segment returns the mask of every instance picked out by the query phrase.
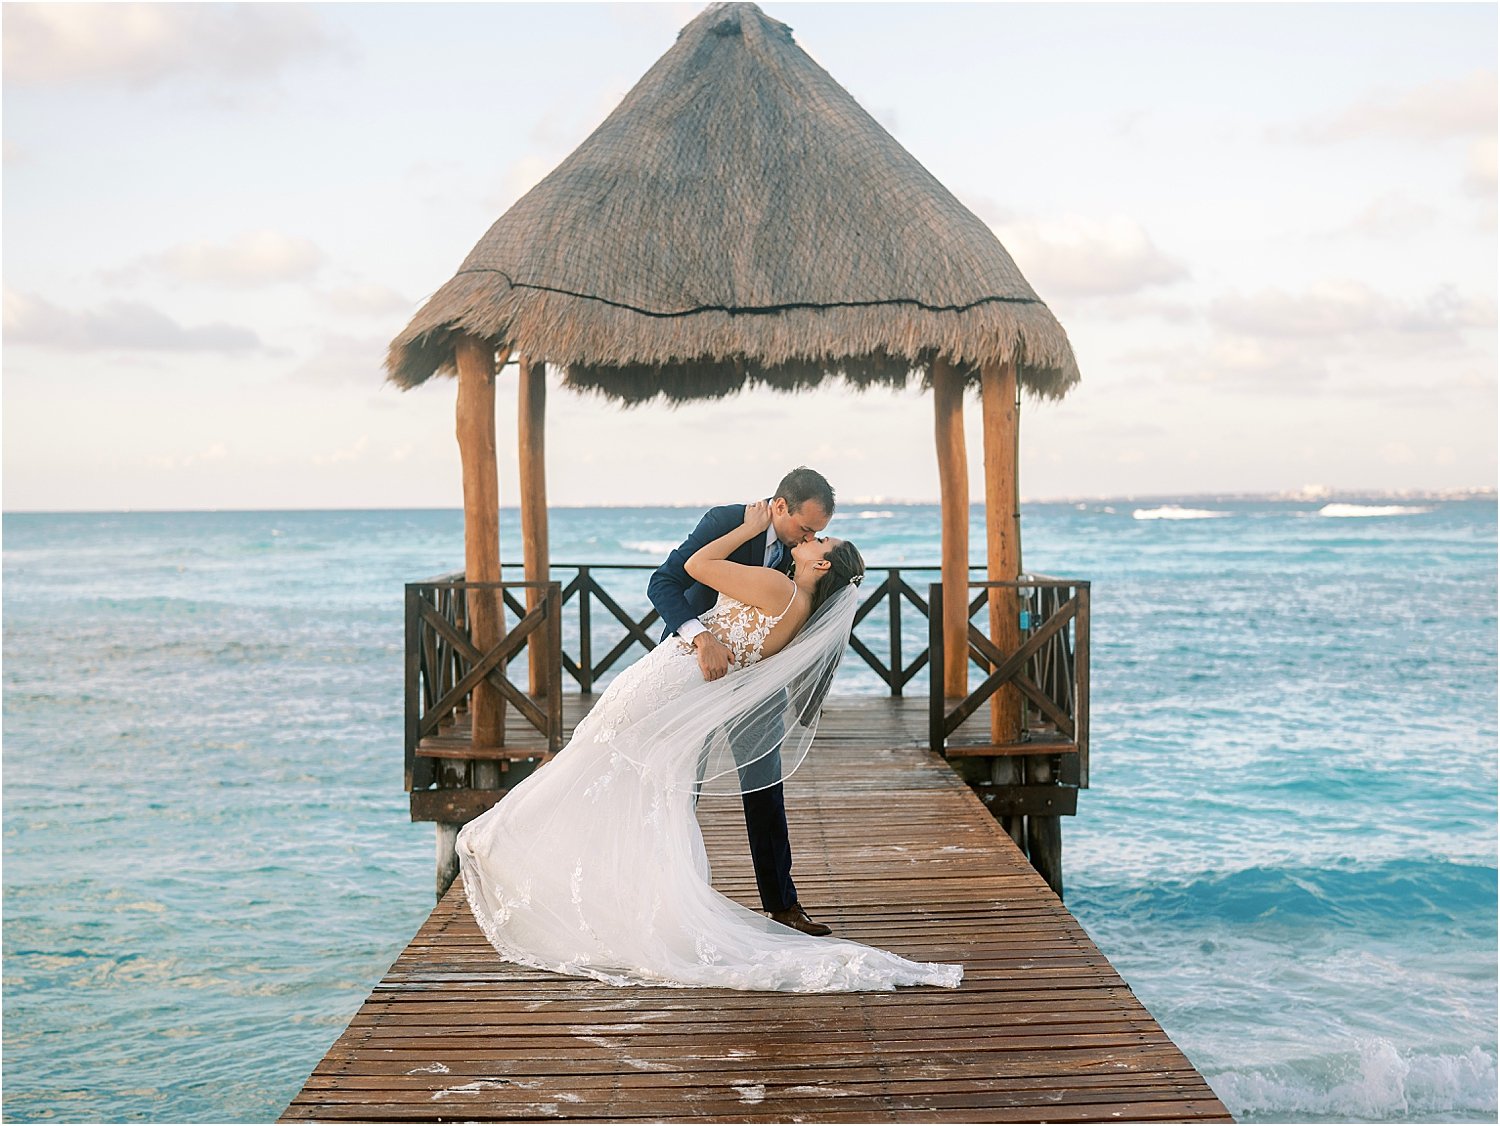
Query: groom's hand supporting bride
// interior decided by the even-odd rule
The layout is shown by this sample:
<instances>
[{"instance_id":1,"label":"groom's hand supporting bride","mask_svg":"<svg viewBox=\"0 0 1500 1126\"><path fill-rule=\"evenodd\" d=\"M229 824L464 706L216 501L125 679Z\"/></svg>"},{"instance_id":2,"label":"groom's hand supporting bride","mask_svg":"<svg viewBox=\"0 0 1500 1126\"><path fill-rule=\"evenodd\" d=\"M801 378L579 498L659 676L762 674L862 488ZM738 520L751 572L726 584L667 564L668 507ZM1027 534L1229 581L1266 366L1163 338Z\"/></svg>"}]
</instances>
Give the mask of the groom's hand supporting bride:
<instances>
[{"instance_id":1,"label":"groom's hand supporting bride","mask_svg":"<svg viewBox=\"0 0 1500 1126\"><path fill-rule=\"evenodd\" d=\"M714 681L726 675L730 658L729 650L707 629L695 636L693 643L697 659L705 681Z\"/></svg>"}]
</instances>

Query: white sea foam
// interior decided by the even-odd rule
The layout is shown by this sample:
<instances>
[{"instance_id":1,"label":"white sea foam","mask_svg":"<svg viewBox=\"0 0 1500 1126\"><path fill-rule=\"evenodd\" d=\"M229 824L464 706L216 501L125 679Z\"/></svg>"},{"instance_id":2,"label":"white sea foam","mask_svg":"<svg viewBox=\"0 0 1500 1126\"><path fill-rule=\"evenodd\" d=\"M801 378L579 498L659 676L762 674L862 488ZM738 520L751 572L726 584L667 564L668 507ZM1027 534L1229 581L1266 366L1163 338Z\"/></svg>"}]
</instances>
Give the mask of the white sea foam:
<instances>
[{"instance_id":1,"label":"white sea foam","mask_svg":"<svg viewBox=\"0 0 1500 1126\"><path fill-rule=\"evenodd\" d=\"M1135 509L1132 514L1134 519L1141 520L1193 520L1226 517L1232 514L1228 512L1190 508L1186 508L1179 505L1172 504L1150 509Z\"/></svg>"},{"instance_id":2,"label":"white sea foam","mask_svg":"<svg viewBox=\"0 0 1500 1126\"><path fill-rule=\"evenodd\" d=\"M1329 503L1318 510L1317 515L1325 517L1340 518L1363 518L1421 514L1433 511L1431 506L1385 505L1367 505L1343 503Z\"/></svg>"},{"instance_id":3,"label":"white sea foam","mask_svg":"<svg viewBox=\"0 0 1500 1126\"><path fill-rule=\"evenodd\" d=\"M894 517L894 512L889 510L865 510L857 513L857 518L862 520L873 519L888 519Z\"/></svg>"},{"instance_id":4,"label":"white sea foam","mask_svg":"<svg viewBox=\"0 0 1500 1126\"><path fill-rule=\"evenodd\" d=\"M678 546L679 541L651 541L621 541L621 546L625 549L661 558L665 558L670 552Z\"/></svg>"},{"instance_id":5,"label":"white sea foam","mask_svg":"<svg viewBox=\"0 0 1500 1126\"><path fill-rule=\"evenodd\" d=\"M1415 1117L1437 1120L1479 1120L1497 1110L1497 1073L1495 1057L1477 1046L1462 1054L1404 1053L1388 1039L1378 1037L1359 1043L1358 1051L1341 1060L1323 1060L1207 1075L1214 1090L1235 1115L1274 1113L1290 1121L1299 1115L1355 1116L1366 1121L1398 1121Z\"/></svg>"}]
</instances>

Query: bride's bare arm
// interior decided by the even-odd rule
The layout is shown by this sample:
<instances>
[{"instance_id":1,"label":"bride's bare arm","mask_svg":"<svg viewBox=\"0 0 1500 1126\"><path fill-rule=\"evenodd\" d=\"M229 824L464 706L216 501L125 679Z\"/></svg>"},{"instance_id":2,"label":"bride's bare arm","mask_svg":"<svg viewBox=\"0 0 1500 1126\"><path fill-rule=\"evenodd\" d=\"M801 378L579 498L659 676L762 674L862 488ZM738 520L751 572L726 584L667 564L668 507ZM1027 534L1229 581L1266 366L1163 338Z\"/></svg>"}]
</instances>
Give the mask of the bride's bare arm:
<instances>
[{"instance_id":1,"label":"bride's bare arm","mask_svg":"<svg viewBox=\"0 0 1500 1126\"><path fill-rule=\"evenodd\" d=\"M793 582L780 572L766 566L748 566L736 563L726 558L735 550L753 538L764 535L771 521L768 502L759 501L746 506L745 520L740 527L703 546L686 561L685 569L692 578L719 592L758 608L768 614L778 614L784 610L793 590Z\"/></svg>"}]
</instances>

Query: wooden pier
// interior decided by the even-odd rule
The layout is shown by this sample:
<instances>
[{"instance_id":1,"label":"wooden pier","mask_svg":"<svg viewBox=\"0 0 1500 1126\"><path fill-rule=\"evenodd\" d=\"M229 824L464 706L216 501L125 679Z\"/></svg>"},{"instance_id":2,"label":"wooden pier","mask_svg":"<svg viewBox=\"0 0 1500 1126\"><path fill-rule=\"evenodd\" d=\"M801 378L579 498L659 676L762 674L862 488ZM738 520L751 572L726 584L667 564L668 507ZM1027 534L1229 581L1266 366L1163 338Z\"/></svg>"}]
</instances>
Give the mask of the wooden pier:
<instances>
[{"instance_id":1,"label":"wooden pier","mask_svg":"<svg viewBox=\"0 0 1500 1126\"><path fill-rule=\"evenodd\" d=\"M1050 1122L1231 1120L1227 1111L966 783L927 748L927 701L862 696L829 702L812 753L786 789L797 881L804 905L840 935L924 960L964 963L962 988L814 995L669 988L620 988L538 972L501 962L476 926L455 883L287 1108L282 1121L469 1121L580 1120ZM757 903L738 802L705 801L699 810L718 888L748 906ZM566 721L570 728L584 701L571 696Z\"/></svg>"}]
</instances>

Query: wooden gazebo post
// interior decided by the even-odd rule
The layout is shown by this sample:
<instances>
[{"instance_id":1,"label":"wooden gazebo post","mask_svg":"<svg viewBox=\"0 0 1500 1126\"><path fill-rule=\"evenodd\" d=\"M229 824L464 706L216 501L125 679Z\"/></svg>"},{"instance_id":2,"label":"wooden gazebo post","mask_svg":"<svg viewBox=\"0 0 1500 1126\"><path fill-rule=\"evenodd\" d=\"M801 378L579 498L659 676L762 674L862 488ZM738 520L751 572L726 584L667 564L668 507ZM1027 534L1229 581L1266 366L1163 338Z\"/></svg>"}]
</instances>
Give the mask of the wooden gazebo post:
<instances>
[{"instance_id":1,"label":"wooden gazebo post","mask_svg":"<svg viewBox=\"0 0 1500 1126\"><path fill-rule=\"evenodd\" d=\"M464 500L465 579L470 582L497 582L501 579L498 528L499 493L495 430L495 377L506 356L497 357L493 342L466 333L455 336L454 355L458 378L454 427L460 451ZM504 742L504 699L486 681L475 684L470 696L471 742L472 747L498 747ZM503 632L503 602L498 592L470 589L466 591L466 621L471 642L483 653L497 645ZM439 768L440 784L457 787L495 788L499 786L499 765L493 760L446 760ZM456 837L461 825L435 821L436 887L440 897L457 876Z\"/></svg>"},{"instance_id":2,"label":"wooden gazebo post","mask_svg":"<svg viewBox=\"0 0 1500 1126\"><path fill-rule=\"evenodd\" d=\"M546 362L522 357L519 362L518 397L518 432L520 511L525 581L546 583L550 576L545 459ZM528 642L529 691L534 698L550 692L545 633L537 632ZM537 588L527 590L527 610L534 609L542 594Z\"/></svg>"},{"instance_id":3,"label":"wooden gazebo post","mask_svg":"<svg viewBox=\"0 0 1500 1126\"><path fill-rule=\"evenodd\" d=\"M983 364L981 371L981 397L983 424L983 456L986 493L987 575L989 581L1014 581L1021 569L1018 474L1019 408L1016 367L1013 361ZM1023 711L1021 693L1013 684L1006 684L991 698L991 733L994 744L1017 742L1023 735ZM1008 653L1020 647L1020 636L1017 599L1012 589L990 591L990 637L1001 651Z\"/></svg>"},{"instance_id":4,"label":"wooden gazebo post","mask_svg":"<svg viewBox=\"0 0 1500 1126\"><path fill-rule=\"evenodd\" d=\"M983 454L986 495L987 573L989 581L1013 581L1021 571L1021 557L1018 464L1019 438L1019 390L1014 359L1002 363L990 362L981 366L981 397L983 428ZM997 745L1015 743L1024 735L1024 708L1020 690L1013 684L1005 684L991 699L991 742ZM1012 652L1021 645L1017 599L1010 589L990 590L990 636L1002 653ZM991 761L991 779L996 785L1009 786L1021 783L1020 757L1000 754ZM1007 816L999 819L1018 844L1025 844L1025 826L1021 816Z\"/></svg>"},{"instance_id":5,"label":"wooden gazebo post","mask_svg":"<svg viewBox=\"0 0 1500 1126\"><path fill-rule=\"evenodd\" d=\"M943 616L944 682L940 689L949 699L966 696L968 683L968 549L969 494L966 442L962 416L965 385L962 375L949 360L940 357L932 359L931 378L935 417L935 437L941 499Z\"/></svg>"},{"instance_id":6,"label":"wooden gazebo post","mask_svg":"<svg viewBox=\"0 0 1500 1126\"><path fill-rule=\"evenodd\" d=\"M498 522L499 498L495 422L496 353L493 343L469 334L460 334L455 341L455 358L458 371L456 430L462 463L465 539L465 578L469 583L501 581ZM504 698L484 680L474 686L471 698L472 745L477 748L504 745ZM483 653L498 644L503 631L502 602L498 592L469 589L467 593L467 617L471 642Z\"/></svg>"}]
</instances>

